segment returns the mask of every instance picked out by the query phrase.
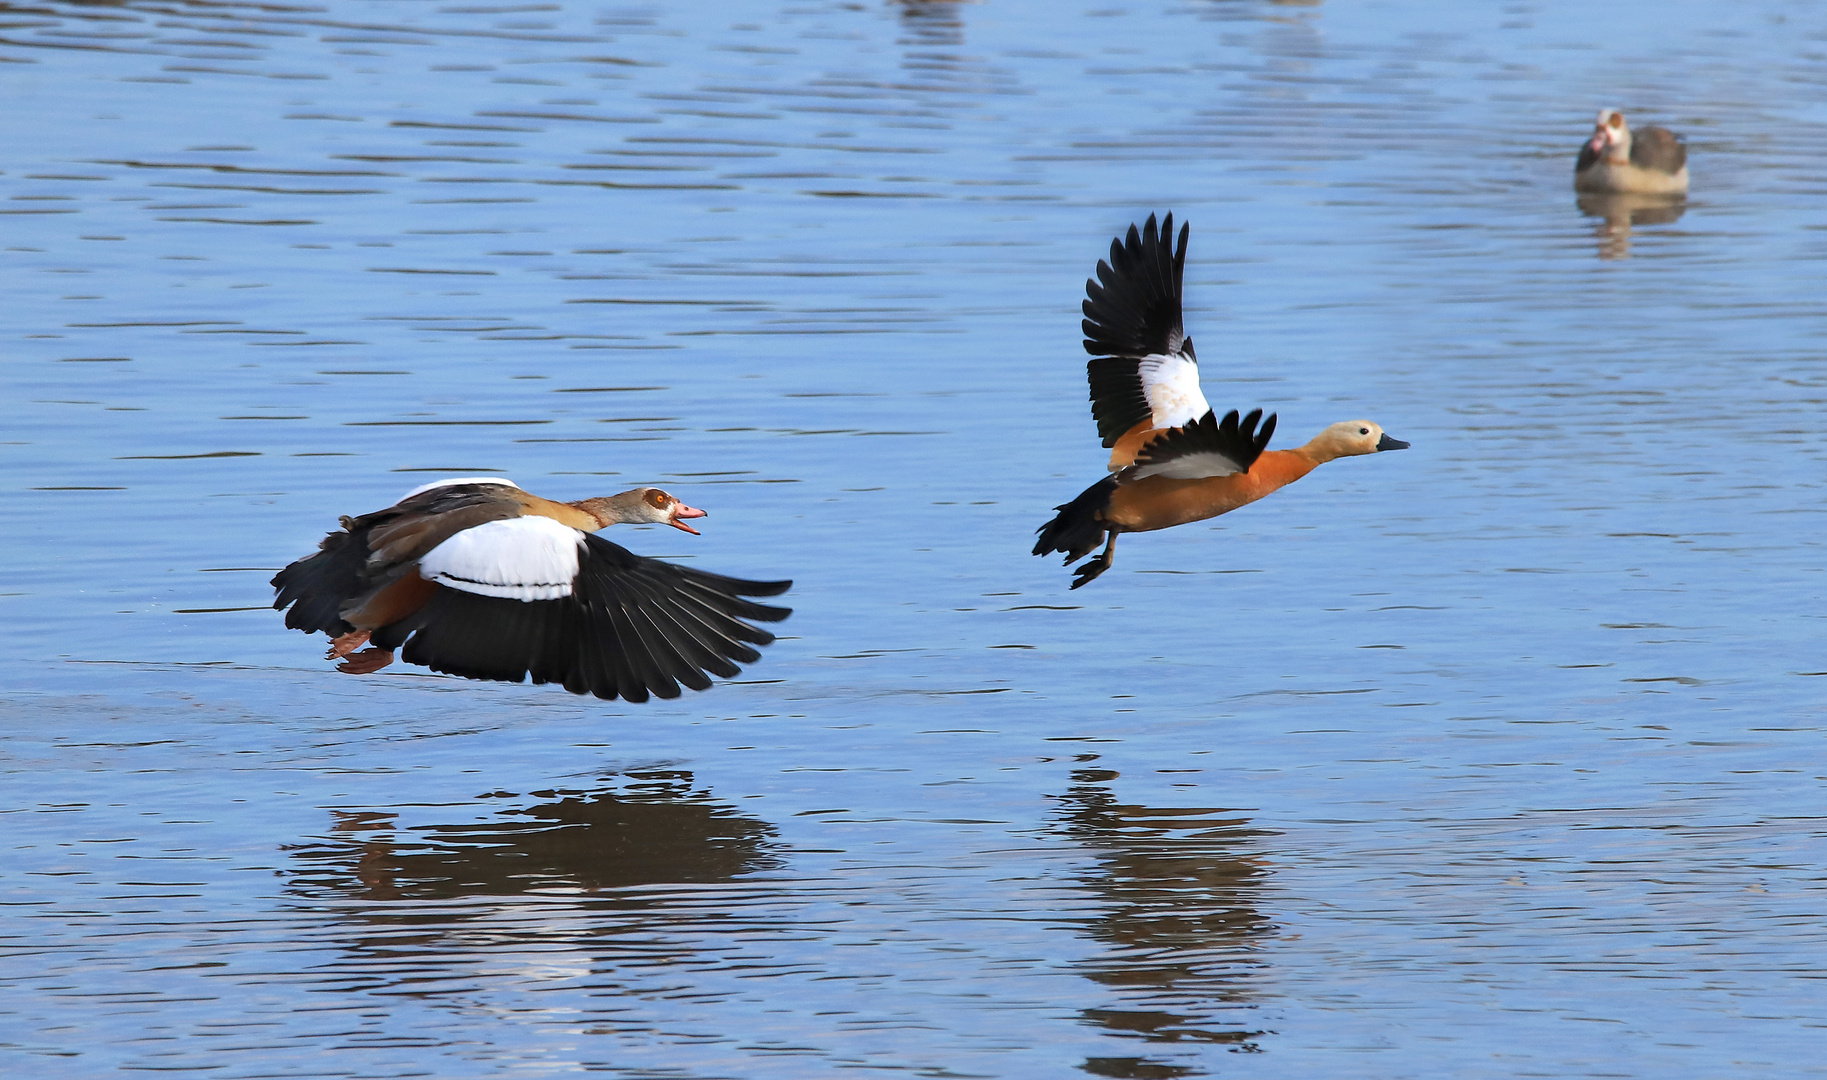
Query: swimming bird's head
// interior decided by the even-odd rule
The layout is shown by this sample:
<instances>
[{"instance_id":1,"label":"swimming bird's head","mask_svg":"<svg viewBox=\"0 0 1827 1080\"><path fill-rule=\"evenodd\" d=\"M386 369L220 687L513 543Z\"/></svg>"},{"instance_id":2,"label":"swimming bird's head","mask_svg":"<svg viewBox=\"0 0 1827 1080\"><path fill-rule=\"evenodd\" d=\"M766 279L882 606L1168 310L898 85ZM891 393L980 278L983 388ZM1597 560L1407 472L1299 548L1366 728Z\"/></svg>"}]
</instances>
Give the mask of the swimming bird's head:
<instances>
[{"instance_id":1,"label":"swimming bird's head","mask_svg":"<svg viewBox=\"0 0 1827 1080\"><path fill-rule=\"evenodd\" d=\"M645 487L635 489L613 496L587 499L573 505L593 515L603 528L615 524L665 524L696 535L697 531L682 520L708 516L705 511L688 506L671 494L659 488Z\"/></svg>"},{"instance_id":2,"label":"swimming bird's head","mask_svg":"<svg viewBox=\"0 0 1827 1080\"><path fill-rule=\"evenodd\" d=\"M1353 420L1336 423L1329 426L1307 444L1307 450L1322 461L1348 456L1357 456L1383 451L1407 449L1411 444L1388 436L1379 425L1369 420Z\"/></svg>"},{"instance_id":3,"label":"swimming bird's head","mask_svg":"<svg viewBox=\"0 0 1827 1080\"><path fill-rule=\"evenodd\" d=\"M1629 159L1632 137L1622 113L1613 109L1600 110L1595 125L1595 130L1587 146L1596 157L1609 159L1615 163L1622 163Z\"/></svg>"}]
</instances>

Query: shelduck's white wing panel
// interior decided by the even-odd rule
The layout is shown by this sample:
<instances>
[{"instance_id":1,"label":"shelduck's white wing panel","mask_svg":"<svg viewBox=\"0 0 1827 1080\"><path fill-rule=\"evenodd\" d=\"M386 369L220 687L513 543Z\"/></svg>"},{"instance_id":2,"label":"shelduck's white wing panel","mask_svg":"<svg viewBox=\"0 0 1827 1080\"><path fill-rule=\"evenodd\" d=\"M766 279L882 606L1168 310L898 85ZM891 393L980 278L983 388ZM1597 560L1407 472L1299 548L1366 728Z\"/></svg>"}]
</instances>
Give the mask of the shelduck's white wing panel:
<instances>
[{"instance_id":1,"label":"shelduck's white wing panel","mask_svg":"<svg viewBox=\"0 0 1827 1080\"><path fill-rule=\"evenodd\" d=\"M507 478L483 476L481 477L466 477L443 479L424 484L408 492L397 501L402 502L419 494L441 487L470 484L495 484L518 489L518 485Z\"/></svg>"},{"instance_id":2,"label":"shelduck's white wing panel","mask_svg":"<svg viewBox=\"0 0 1827 1080\"><path fill-rule=\"evenodd\" d=\"M1137 364L1144 395L1150 408L1152 426L1156 429L1179 427L1202 417L1211 410L1201 390L1197 363L1183 352L1168 354L1155 354L1144 357Z\"/></svg>"},{"instance_id":3,"label":"shelduck's white wing panel","mask_svg":"<svg viewBox=\"0 0 1827 1080\"><path fill-rule=\"evenodd\" d=\"M439 584L473 594L529 601L555 599L571 595L578 570L585 533L548 518L534 515L487 522L455 534L420 559L420 576Z\"/></svg>"}]
</instances>

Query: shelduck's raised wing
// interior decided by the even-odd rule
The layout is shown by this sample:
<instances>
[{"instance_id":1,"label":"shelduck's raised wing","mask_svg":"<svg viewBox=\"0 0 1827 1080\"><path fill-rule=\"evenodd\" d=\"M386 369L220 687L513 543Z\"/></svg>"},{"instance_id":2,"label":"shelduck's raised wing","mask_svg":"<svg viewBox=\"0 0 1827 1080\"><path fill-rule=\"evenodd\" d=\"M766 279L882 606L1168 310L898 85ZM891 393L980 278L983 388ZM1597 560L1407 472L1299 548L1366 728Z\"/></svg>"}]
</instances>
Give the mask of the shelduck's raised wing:
<instances>
[{"instance_id":1,"label":"shelduck's raised wing","mask_svg":"<svg viewBox=\"0 0 1827 1080\"><path fill-rule=\"evenodd\" d=\"M1211 411L1199 387L1198 369L1191 340L1183 333L1181 300L1183 271L1190 226L1183 226L1175 243L1173 239L1173 216L1169 212L1158 229L1153 214L1139 231L1133 224L1125 237L1112 241L1109 260L1098 262L1096 280L1087 279L1083 326L1085 350L1095 358L1086 365L1093 413L1104 447L1113 447L1124 434L1146 421L1152 429L1179 427Z\"/></svg>"},{"instance_id":2,"label":"shelduck's raised wing","mask_svg":"<svg viewBox=\"0 0 1827 1080\"><path fill-rule=\"evenodd\" d=\"M373 632L372 643L380 648L403 648L403 660L452 675L510 682L559 683L571 692L634 702L679 696L681 685L697 690L709 689L712 675L729 678L760 657L754 646L770 644L775 637L744 620L771 622L787 618L791 609L757 604L743 597L780 595L791 581L756 582L727 577L636 555L611 542L540 516L487 523L459 534L420 560L420 574L438 586L429 601L411 617Z\"/></svg>"},{"instance_id":3,"label":"shelduck's raised wing","mask_svg":"<svg viewBox=\"0 0 1827 1080\"><path fill-rule=\"evenodd\" d=\"M1220 421L1210 409L1199 419L1152 439L1138 453L1134 463L1121 471L1116 478L1120 485L1152 476L1161 476L1173 479L1198 479L1247 472L1266 447L1276 427L1277 418L1273 413L1263 420L1261 409L1255 409L1241 418L1236 410L1229 411Z\"/></svg>"}]
</instances>

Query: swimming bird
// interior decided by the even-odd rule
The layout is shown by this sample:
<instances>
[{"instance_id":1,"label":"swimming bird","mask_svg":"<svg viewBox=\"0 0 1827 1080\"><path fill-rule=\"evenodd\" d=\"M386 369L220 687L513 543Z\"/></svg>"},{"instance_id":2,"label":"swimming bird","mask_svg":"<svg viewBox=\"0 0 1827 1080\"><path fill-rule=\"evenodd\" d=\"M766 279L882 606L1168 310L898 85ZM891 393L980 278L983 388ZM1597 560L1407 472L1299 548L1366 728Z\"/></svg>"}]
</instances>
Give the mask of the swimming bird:
<instances>
[{"instance_id":1,"label":"swimming bird","mask_svg":"<svg viewBox=\"0 0 1827 1080\"><path fill-rule=\"evenodd\" d=\"M1235 409L1218 419L1202 394L1193 344L1182 328L1182 279L1190 226L1183 225L1175 245L1171 212L1159 228L1152 214L1140 231L1134 226L1112 242L1108 262L1099 261L1096 280L1087 279L1083 326L1092 412L1104 447L1111 448L1108 477L1093 484L1039 528L1033 555L1063 552L1068 566L1105 542L1099 557L1076 568L1072 590L1089 583L1111 567L1118 534L1157 530L1221 515L1261 498L1337 458L1409 448L1368 419L1333 423L1300 448L1266 450L1278 419L1255 408L1241 418Z\"/></svg>"},{"instance_id":2,"label":"swimming bird","mask_svg":"<svg viewBox=\"0 0 1827 1080\"><path fill-rule=\"evenodd\" d=\"M385 667L403 645L404 661L447 674L487 680L560 684L573 693L634 702L680 696L680 684L701 691L712 686L710 675L733 678L774 636L743 620L780 621L791 611L742 598L779 595L791 581L747 581L639 556L593 533L609 525L627 523L665 524L697 535L686 521L707 515L653 486L567 503L540 498L499 477L445 479L419 487L385 510L341 519L341 529L325 537L318 552L286 567L271 580L288 627L333 638L327 658L343 660L337 670L362 675Z\"/></svg>"},{"instance_id":3,"label":"swimming bird","mask_svg":"<svg viewBox=\"0 0 1827 1080\"><path fill-rule=\"evenodd\" d=\"M1674 133L1654 125L1632 132L1620 111L1606 109L1599 112L1594 132L1581 150L1576 163L1574 185L1576 192L1681 196L1687 193L1689 186L1685 146Z\"/></svg>"}]
</instances>

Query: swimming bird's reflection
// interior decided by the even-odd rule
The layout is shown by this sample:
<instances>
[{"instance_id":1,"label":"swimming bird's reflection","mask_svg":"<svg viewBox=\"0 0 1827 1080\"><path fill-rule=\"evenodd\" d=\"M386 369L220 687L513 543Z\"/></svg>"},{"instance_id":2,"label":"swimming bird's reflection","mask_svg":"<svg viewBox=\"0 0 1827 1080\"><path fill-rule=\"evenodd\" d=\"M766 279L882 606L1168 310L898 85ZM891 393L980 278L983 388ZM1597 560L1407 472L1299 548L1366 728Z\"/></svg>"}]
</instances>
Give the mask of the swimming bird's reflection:
<instances>
[{"instance_id":1,"label":"swimming bird's reflection","mask_svg":"<svg viewBox=\"0 0 1827 1080\"><path fill-rule=\"evenodd\" d=\"M1679 220L1686 211L1685 199L1663 195L1583 193L1577 196L1576 202L1579 210L1586 216L1602 219L1594 230L1599 242L1598 254L1601 259L1613 260L1630 258L1632 226L1667 224Z\"/></svg>"},{"instance_id":2,"label":"swimming bird's reflection","mask_svg":"<svg viewBox=\"0 0 1827 1080\"><path fill-rule=\"evenodd\" d=\"M1275 929L1256 905L1268 871L1262 859L1251 852L1253 838L1269 835L1230 811L1208 808L1158 808L1120 803L1102 783L1117 774L1088 768L1074 775L1078 782L1063 796L1058 831L1096 854L1097 867L1081 880L1105 900L1105 913L1085 925L1083 933L1108 948L1081 967L1080 974L1112 990L1125 1007L1083 1009L1082 1018L1117 1035L1160 1043L1230 1044L1249 1050L1261 1032L1239 1022L1251 1003L1258 944ZM1095 1075L1115 1077L1193 1076L1192 1069L1142 1057L1089 1058L1082 1068Z\"/></svg>"},{"instance_id":3,"label":"swimming bird's reflection","mask_svg":"<svg viewBox=\"0 0 1827 1080\"><path fill-rule=\"evenodd\" d=\"M629 773L623 785L595 790L548 790L531 793L536 802L505 806L485 821L400 829L396 813L333 811L332 837L294 848L293 887L313 891L324 889L370 901L419 901L514 895L554 890L599 894L646 885L716 883L779 864L768 848L775 829L767 823L741 815L695 788L687 771Z\"/></svg>"},{"instance_id":4,"label":"swimming bird's reflection","mask_svg":"<svg viewBox=\"0 0 1827 1080\"><path fill-rule=\"evenodd\" d=\"M906 32L901 44L928 46L960 46L965 43L964 24L960 10L966 0L894 0L894 5L899 11L902 28Z\"/></svg>"}]
</instances>

